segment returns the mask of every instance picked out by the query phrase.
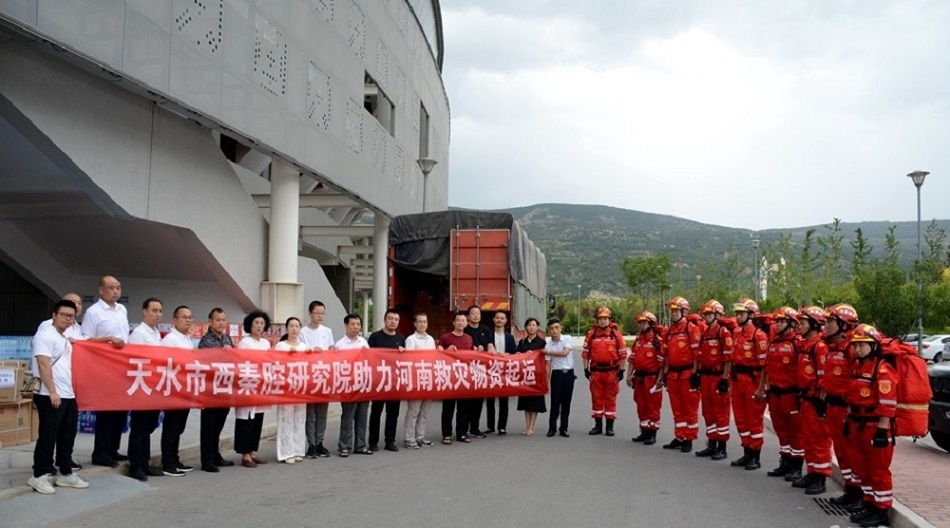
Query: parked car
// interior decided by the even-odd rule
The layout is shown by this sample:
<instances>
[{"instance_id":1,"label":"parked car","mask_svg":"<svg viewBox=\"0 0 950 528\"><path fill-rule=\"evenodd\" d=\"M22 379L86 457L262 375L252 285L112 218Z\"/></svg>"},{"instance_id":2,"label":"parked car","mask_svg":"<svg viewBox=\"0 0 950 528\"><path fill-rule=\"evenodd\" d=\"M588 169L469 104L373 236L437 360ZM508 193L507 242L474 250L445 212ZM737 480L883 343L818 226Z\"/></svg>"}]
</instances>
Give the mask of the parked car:
<instances>
[{"instance_id":1,"label":"parked car","mask_svg":"<svg viewBox=\"0 0 950 528\"><path fill-rule=\"evenodd\" d=\"M927 337L922 341L920 354L924 359L938 363L942 362L944 349L946 344L950 343L950 334L941 334Z\"/></svg>"},{"instance_id":2,"label":"parked car","mask_svg":"<svg viewBox=\"0 0 950 528\"><path fill-rule=\"evenodd\" d=\"M918 333L907 333L901 340L906 343L911 344L916 344L918 337ZM929 337L927 334L922 334L923 338L925 339Z\"/></svg>"},{"instance_id":3,"label":"parked car","mask_svg":"<svg viewBox=\"0 0 950 528\"><path fill-rule=\"evenodd\" d=\"M941 361L944 362L950 361L950 342L944 344L944 347L942 353ZM935 363L937 362L936 360Z\"/></svg>"},{"instance_id":4,"label":"parked car","mask_svg":"<svg viewBox=\"0 0 950 528\"><path fill-rule=\"evenodd\" d=\"M950 451L950 363L934 364L929 367L930 382L933 393L933 398L930 403L929 410L929 424L930 434L935 443L944 450Z\"/></svg>"}]
</instances>

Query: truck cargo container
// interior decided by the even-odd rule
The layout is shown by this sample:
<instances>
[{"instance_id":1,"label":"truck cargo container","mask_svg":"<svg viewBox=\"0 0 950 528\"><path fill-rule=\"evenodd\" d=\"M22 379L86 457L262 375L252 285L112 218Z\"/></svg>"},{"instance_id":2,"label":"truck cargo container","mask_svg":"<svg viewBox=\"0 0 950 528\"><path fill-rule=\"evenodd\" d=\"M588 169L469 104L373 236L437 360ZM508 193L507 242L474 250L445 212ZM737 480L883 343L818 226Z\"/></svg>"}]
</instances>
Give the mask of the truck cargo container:
<instances>
[{"instance_id":1,"label":"truck cargo container","mask_svg":"<svg viewBox=\"0 0 950 528\"><path fill-rule=\"evenodd\" d=\"M491 319L496 311L506 312L516 338L523 334L524 319L532 316L543 322L546 315L546 284L547 274L545 257L509 213L474 211L446 211L398 216L391 221L389 232L389 255L388 292L389 304L400 312L399 332L405 335L413 334L412 315L424 311L429 317L429 334L437 337L451 330L454 313L477 304L483 311L482 324L492 326Z\"/></svg>"}]
</instances>

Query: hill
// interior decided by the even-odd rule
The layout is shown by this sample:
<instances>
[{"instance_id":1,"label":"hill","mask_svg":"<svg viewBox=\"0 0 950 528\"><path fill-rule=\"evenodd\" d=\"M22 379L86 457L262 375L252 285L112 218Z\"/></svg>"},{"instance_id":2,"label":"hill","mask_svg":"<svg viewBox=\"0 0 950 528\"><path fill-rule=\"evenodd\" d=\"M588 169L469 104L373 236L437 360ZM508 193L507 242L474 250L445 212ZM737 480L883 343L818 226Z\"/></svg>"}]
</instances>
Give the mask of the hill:
<instances>
[{"instance_id":1,"label":"hill","mask_svg":"<svg viewBox=\"0 0 950 528\"><path fill-rule=\"evenodd\" d=\"M548 293L575 295L579 284L584 294L593 290L626 296L629 292L618 265L624 257L666 253L679 270L680 280L688 280L697 274L697 263L726 257L729 252L738 251L745 265L751 267L753 257L752 238L761 238L763 247L789 233L794 241L802 240L809 229L816 228L818 236L829 231L823 226L811 226L755 231L705 224L673 216L656 214L598 205L554 204L539 204L500 210L512 214L546 256L548 264ZM881 222L841 223L846 258L850 258L851 250L849 242L857 228L861 228L865 237L878 254L882 251L888 228L895 224L903 262L909 265L916 256L916 222ZM950 220L938 220L938 226L950 232Z\"/></svg>"}]
</instances>

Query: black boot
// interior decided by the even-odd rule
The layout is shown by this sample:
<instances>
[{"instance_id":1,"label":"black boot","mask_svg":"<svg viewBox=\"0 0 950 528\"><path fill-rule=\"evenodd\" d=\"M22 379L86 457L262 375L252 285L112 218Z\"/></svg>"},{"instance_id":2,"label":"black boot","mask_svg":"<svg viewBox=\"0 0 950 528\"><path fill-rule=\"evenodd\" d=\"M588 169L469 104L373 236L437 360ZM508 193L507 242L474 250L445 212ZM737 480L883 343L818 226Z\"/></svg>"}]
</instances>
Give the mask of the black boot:
<instances>
[{"instance_id":1,"label":"black boot","mask_svg":"<svg viewBox=\"0 0 950 528\"><path fill-rule=\"evenodd\" d=\"M637 443L645 441L649 435L649 431L648 430L641 427L640 430L640 434L632 439L633 442L637 442Z\"/></svg>"},{"instance_id":2,"label":"black boot","mask_svg":"<svg viewBox=\"0 0 950 528\"><path fill-rule=\"evenodd\" d=\"M846 485L844 494L840 496L830 499L829 503L835 506L845 507L852 504L856 501L860 501L862 496L862 492L860 487L851 485Z\"/></svg>"},{"instance_id":3,"label":"black boot","mask_svg":"<svg viewBox=\"0 0 950 528\"><path fill-rule=\"evenodd\" d=\"M655 430L651 430L649 431L648 432L648 437L644 439L643 444L646 445L652 445L656 443L656 437L657 431Z\"/></svg>"},{"instance_id":4,"label":"black boot","mask_svg":"<svg viewBox=\"0 0 950 528\"><path fill-rule=\"evenodd\" d=\"M717 444L716 450L711 456L711 460L718 461L726 459L728 456L726 448L726 441L718 441Z\"/></svg>"},{"instance_id":5,"label":"black boot","mask_svg":"<svg viewBox=\"0 0 950 528\"><path fill-rule=\"evenodd\" d=\"M593 428L589 431L589 435L599 435L603 433L603 418L595 418L595 424Z\"/></svg>"},{"instance_id":6,"label":"black boot","mask_svg":"<svg viewBox=\"0 0 950 528\"><path fill-rule=\"evenodd\" d=\"M804 489L810 486L812 481L816 478L817 474L808 474L799 478L792 482L791 486L794 488Z\"/></svg>"},{"instance_id":7,"label":"black boot","mask_svg":"<svg viewBox=\"0 0 950 528\"><path fill-rule=\"evenodd\" d=\"M750 458L745 466L745 470L749 471L754 470L761 468L760 455L760 450L756 450L750 449Z\"/></svg>"},{"instance_id":8,"label":"black boot","mask_svg":"<svg viewBox=\"0 0 950 528\"><path fill-rule=\"evenodd\" d=\"M819 474L813 474L813 478L811 482L805 490L805 495L818 495L822 494L826 492L826 476Z\"/></svg>"},{"instance_id":9,"label":"black boot","mask_svg":"<svg viewBox=\"0 0 950 528\"><path fill-rule=\"evenodd\" d=\"M856 521L860 527L866 527L889 526L889 520L888 511L883 509L877 508L876 506L870 505L868 509L868 514Z\"/></svg>"},{"instance_id":10,"label":"black boot","mask_svg":"<svg viewBox=\"0 0 950 528\"><path fill-rule=\"evenodd\" d=\"M615 436L614 429L613 427L615 419L606 418L606 436L610 437Z\"/></svg>"},{"instance_id":11,"label":"black boot","mask_svg":"<svg viewBox=\"0 0 950 528\"><path fill-rule=\"evenodd\" d=\"M873 514L874 507L871 503L862 501L859 509L856 509L848 518L853 522L861 524L865 518Z\"/></svg>"},{"instance_id":12,"label":"black boot","mask_svg":"<svg viewBox=\"0 0 950 528\"><path fill-rule=\"evenodd\" d=\"M767 472L767 476L772 477L781 477L787 474L790 470L789 464L791 460L784 454L780 456L780 461L779 466L774 469Z\"/></svg>"},{"instance_id":13,"label":"black boot","mask_svg":"<svg viewBox=\"0 0 950 528\"><path fill-rule=\"evenodd\" d=\"M711 457L713 453L715 453L717 449L717 442L712 440L707 440L706 448L696 452L694 456L701 457Z\"/></svg>"},{"instance_id":14,"label":"black boot","mask_svg":"<svg viewBox=\"0 0 950 528\"><path fill-rule=\"evenodd\" d=\"M730 465L734 467L745 467L749 460L750 454L750 449L747 447L743 447L744 455L737 459L731 462Z\"/></svg>"},{"instance_id":15,"label":"black boot","mask_svg":"<svg viewBox=\"0 0 950 528\"><path fill-rule=\"evenodd\" d=\"M680 452L684 453L688 453L692 451L692 441L688 440L685 440L681 442Z\"/></svg>"},{"instance_id":16,"label":"black boot","mask_svg":"<svg viewBox=\"0 0 950 528\"><path fill-rule=\"evenodd\" d=\"M681 449L682 445L683 445L682 441L677 438L673 437L675 438L667 444L663 445L662 448L665 449Z\"/></svg>"},{"instance_id":17,"label":"black boot","mask_svg":"<svg viewBox=\"0 0 950 528\"><path fill-rule=\"evenodd\" d=\"M794 482L802 477L802 469L804 460L801 458L791 458L788 460L789 464L789 469L788 473L784 477L785 481L790 482Z\"/></svg>"}]
</instances>

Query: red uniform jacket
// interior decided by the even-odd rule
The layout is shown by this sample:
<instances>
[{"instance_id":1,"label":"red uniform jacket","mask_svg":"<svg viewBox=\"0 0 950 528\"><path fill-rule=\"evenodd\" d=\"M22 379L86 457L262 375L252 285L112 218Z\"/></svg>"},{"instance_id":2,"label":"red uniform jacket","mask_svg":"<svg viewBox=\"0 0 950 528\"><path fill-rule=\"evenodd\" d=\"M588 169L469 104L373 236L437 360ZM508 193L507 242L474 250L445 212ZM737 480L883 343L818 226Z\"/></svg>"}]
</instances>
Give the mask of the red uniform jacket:
<instances>
[{"instance_id":1,"label":"red uniform jacket","mask_svg":"<svg viewBox=\"0 0 950 528\"><path fill-rule=\"evenodd\" d=\"M844 397L847 393L852 381L853 361L850 357L850 348L849 339L841 334L825 339L828 346L828 352L825 357L823 373L819 381L819 386L828 396Z\"/></svg>"},{"instance_id":2,"label":"red uniform jacket","mask_svg":"<svg viewBox=\"0 0 950 528\"><path fill-rule=\"evenodd\" d=\"M592 371L599 371L616 370L620 368L621 360L625 357L626 347L623 337L616 323L611 323L605 328L596 326L589 331L585 339L582 357L590 361L590 367Z\"/></svg>"},{"instance_id":3,"label":"red uniform jacket","mask_svg":"<svg viewBox=\"0 0 950 528\"><path fill-rule=\"evenodd\" d=\"M894 417L897 409L897 386L899 379L896 370L887 361L877 357L869 357L855 361L854 376L848 390L847 399L851 409L851 415L858 417Z\"/></svg>"},{"instance_id":4,"label":"red uniform jacket","mask_svg":"<svg viewBox=\"0 0 950 528\"><path fill-rule=\"evenodd\" d=\"M769 388L789 389L797 388L798 362L798 350L796 342L799 336L790 330L776 336L769 346L765 364L765 371L768 378Z\"/></svg>"},{"instance_id":5,"label":"red uniform jacket","mask_svg":"<svg viewBox=\"0 0 950 528\"><path fill-rule=\"evenodd\" d=\"M698 325L690 323L684 318L679 321L671 324L665 333L662 345L662 355L665 362L669 365L670 369L681 369L685 367L691 367L693 363L698 357L699 345L702 335L702 330Z\"/></svg>"},{"instance_id":6,"label":"red uniform jacket","mask_svg":"<svg viewBox=\"0 0 950 528\"><path fill-rule=\"evenodd\" d=\"M660 341L660 335L651 328L645 332L641 332L634 343L628 360L631 369L643 375L651 373L658 373L662 366L662 362L660 354L660 348L662 345Z\"/></svg>"},{"instance_id":7,"label":"red uniform jacket","mask_svg":"<svg viewBox=\"0 0 950 528\"><path fill-rule=\"evenodd\" d=\"M746 367L762 367L766 358L769 344L767 335L762 331L756 328L752 324L748 324L744 327L740 327L734 334L734 341L732 359L733 364Z\"/></svg>"},{"instance_id":8,"label":"red uniform jacket","mask_svg":"<svg viewBox=\"0 0 950 528\"><path fill-rule=\"evenodd\" d=\"M713 373L721 373L725 362L731 361L733 352L733 341L732 334L727 328L720 324L715 322L704 331L701 340L699 350L699 365L701 370Z\"/></svg>"},{"instance_id":9,"label":"red uniform jacket","mask_svg":"<svg viewBox=\"0 0 950 528\"><path fill-rule=\"evenodd\" d=\"M804 395L811 397L817 397L820 389L819 385L820 379L824 374L825 363L828 352L828 347L820 334L812 338L802 340L799 344L800 354L799 354L797 383Z\"/></svg>"}]
</instances>

